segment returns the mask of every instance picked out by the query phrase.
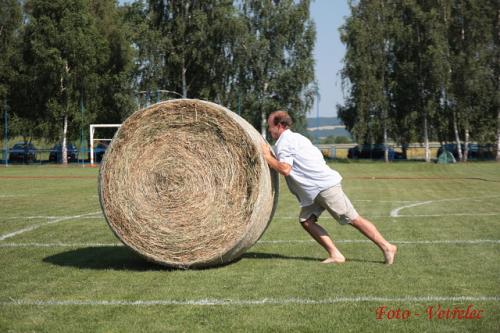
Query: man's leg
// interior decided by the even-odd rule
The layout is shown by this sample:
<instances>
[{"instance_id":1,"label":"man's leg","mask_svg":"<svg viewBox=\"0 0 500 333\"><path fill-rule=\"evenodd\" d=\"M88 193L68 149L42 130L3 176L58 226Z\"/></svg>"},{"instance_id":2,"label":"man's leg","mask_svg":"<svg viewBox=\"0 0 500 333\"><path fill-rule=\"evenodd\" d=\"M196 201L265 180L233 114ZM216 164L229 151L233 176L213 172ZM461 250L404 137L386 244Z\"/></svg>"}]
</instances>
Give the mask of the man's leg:
<instances>
[{"instance_id":1,"label":"man's leg","mask_svg":"<svg viewBox=\"0 0 500 333\"><path fill-rule=\"evenodd\" d=\"M341 263L345 262L345 257L341 253L335 246L332 240L326 231L320 225L316 223L317 217L313 215L305 221L301 223L304 229L329 253L329 257L321 262L326 263Z\"/></svg>"},{"instance_id":2,"label":"man's leg","mask_svg":"<svg viewBox=\"0 0 500 333\"><path fill-rule=\"evenodd\" d=\"M351 225L357 229L373 242L383 251L385 259L385 264L393 264L395 256L397 251L397 247L387 242L384 238L376 228L370 221L366 219L359 215L357 218L351 221Z\"/></svg>"}]
</instances>

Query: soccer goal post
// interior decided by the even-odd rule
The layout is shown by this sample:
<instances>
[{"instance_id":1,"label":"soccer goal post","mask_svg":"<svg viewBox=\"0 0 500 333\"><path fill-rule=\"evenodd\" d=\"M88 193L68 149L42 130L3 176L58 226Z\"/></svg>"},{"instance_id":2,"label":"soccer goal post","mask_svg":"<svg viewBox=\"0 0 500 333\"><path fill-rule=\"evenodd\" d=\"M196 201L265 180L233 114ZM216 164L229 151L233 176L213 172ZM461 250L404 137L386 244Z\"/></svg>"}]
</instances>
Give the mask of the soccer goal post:
<instances>
[{"instance_id":1,"label":"soccer goal post","mask_svg":"<svg viewBox=\"0 0 500 333\"><path fill-rule=\"evenodd\" d=\"M113 138L96 138L94 137L96 128L117 128L121 127L121 124L92 124L91 123L89 132L90 138L90 163L93 167L95 161L94 160L95 155L94 152L94 142L98 141L102 142L103 141L111 142Z\"/></svg>"}]
</instances>

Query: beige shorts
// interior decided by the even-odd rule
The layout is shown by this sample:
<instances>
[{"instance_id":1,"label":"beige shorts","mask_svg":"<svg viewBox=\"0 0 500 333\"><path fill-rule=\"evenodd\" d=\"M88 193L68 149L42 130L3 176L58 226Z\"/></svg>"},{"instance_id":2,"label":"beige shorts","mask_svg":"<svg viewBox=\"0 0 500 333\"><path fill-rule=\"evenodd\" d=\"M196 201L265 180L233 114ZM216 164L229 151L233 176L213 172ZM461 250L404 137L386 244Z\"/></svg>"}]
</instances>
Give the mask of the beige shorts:
<instances>
[{"instance_id":1,"label":"beige shorts","mask_svg":"<svg viewBox=\"0 0 500 333\"><path fill-rule=\"evenodd\" d=\"M325 209L334 217L336 221L343 225L346 224L350 224L352 220L356 219L359 215L348 198L343 191L341 186L339 185L330 188L319 193L315 199L313 204L302 208L299 215L299 221L302 223L314 216L314 220L316 221Z\"/></svg>"}]
</instances>

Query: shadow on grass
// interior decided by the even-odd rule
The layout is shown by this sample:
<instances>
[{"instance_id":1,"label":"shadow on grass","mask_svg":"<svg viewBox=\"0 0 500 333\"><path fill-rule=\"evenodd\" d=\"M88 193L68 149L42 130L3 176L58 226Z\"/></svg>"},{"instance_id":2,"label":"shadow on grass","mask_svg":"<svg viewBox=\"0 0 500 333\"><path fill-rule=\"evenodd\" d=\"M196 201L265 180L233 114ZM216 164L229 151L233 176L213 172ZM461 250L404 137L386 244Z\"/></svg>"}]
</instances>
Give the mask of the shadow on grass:
<instances>
[{"instance_id":1,"label":"shadow on grass","mask_svg":"<svg viewBox=\"0 0 500 333\"><path fill-rule=\"evenodd\" d=\"M115 270L146 271L169 271L174 269L156 264L148 261L124 246L104 246L100 247L86 247L63 252L44 258L43 261L49 263L60 266L69 267L74 267L82 269L91 269L104 270L108 269Z\"/></svg>"},{"instance_id":2,"label":"shadow on grass","mask_svg":"<svg viewBox=\"0 0 500 333\"><path fill-rule=\"evenodd\" d=\"M183 270L178 268L171 268L150 262L145 259L128 248L123 246L103 246L101 247L86 247L63 252L43 258L43 261L54 265L66 267L73 267L81 269L110 270L149 271L168 271ZM303 256L289 256L275 253L247 252L239 258L232 262L235 263L242 259L278 259L321 262L324 258L320 258ZM348 258L347 262L354 262L375 263L380 264L383 262ZM231 264L227 263L224 265L207 269L221 268Z\"/></svg>"},{"instance_id":3,"label":"shadow on grass","mask_svg":"<svg viewBox=\"0 0 500 333\"><path fill-rule=\"evenodd\" d=\"M382 261L368 260L362 259L346 258L346 262L353 262L366 263L381 264L385 264L385 262L381 260Z\"/></svg>"},{"instance_id":4,"label":"shadow on grass","mask_svg":"<svg viewBox=\"0 0 500 333\"><path fill-rule=\"evenodd\" d=\"M298 260L317 261L321 261L321 259L319 258L300 256L288 256L280 254L271 253L253 252L248 252L242 255L243 260L244 259L277 259Z\"/></svg>"},{"instance_id":5,"label":"shadow on grass","mask_svg":"<svg viewBox=\"0 0 500 333\"><path fill-rule=\"evenodd\" d=\"M320 258L301 256L288 256L280 254L270 253L253 252L250 252L243 254L242 259L279 259L298 260L313 261L320 262L326 258ZM346 263L352 262L367 263L380 264L384 264L384 261L367 260L363 259L351 258L346 258Z\"/></svg>"}]
</instances>

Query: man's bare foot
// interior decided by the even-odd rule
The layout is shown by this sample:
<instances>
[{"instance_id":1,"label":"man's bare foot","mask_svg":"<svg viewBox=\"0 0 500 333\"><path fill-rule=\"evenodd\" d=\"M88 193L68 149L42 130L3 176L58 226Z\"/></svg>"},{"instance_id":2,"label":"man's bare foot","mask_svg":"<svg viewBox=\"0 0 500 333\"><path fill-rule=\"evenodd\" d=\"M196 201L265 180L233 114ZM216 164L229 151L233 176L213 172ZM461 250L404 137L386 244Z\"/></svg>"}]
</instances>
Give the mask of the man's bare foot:
<instances>
[{"instance_id":1,"label":"man's bare foot","mask_svg":"<svg viewBox=\"0 0 500 333\"><path fill-rule=\"evenodd\" d=\"M337 250L336 250L333 255L322 261L322 263L327 264L340 264L345 262L345 257Z\"/></svg>"},{"instance_id":2,"label":"man's bare foot","mask_svg":"<svg viewBox=\"0 0 500 333\"><path fill-rule=\"evenodd\" d=\"M324 260L320 263L327 264L341 264L345 262L345 258L328 258Z\"/></svg>"},{"instance_id":3,"label":"man's bare foot","mask_svg":"<svg viewBox=\"0 0 500 333\"><path fill-rule=\"evenodd\" d=\"M390 245L389 249L386 251L384 251L385 260L385 264L390 265L394 263L395 256L397 251L397 246L393 245Z\"/></svg>"}]
</instances>

